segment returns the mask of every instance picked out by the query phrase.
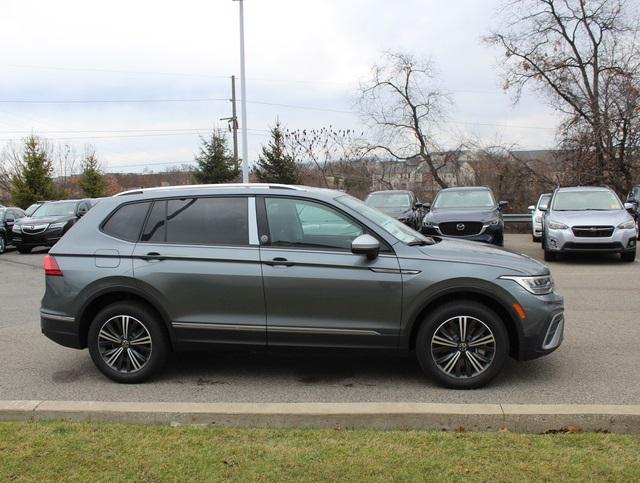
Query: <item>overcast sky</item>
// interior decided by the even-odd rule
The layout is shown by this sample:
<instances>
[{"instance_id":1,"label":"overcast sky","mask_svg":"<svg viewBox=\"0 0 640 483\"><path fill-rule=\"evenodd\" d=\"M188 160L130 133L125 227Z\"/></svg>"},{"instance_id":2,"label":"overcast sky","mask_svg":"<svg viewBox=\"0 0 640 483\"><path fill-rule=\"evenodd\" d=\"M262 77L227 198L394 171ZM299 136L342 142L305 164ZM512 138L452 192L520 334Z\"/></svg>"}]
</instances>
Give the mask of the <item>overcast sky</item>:
<instances>
[{"instance_id":1,"label":"overcast sky","mask_svg":"<svg viewBox=\"0 0 640 483\"><path fill-rule=\"evenodd\" d=\"M164 169L167 165L191 161L199 146L198 132L204 134L214 126L226 127L218 118L230 116L230 75L239 75L238 3L231 0L112 0L105 2L66 0L1 0L0 11L0 147L10 139L19 139L31 131L72 144L81 152L84 144L93 144L107 170ZM352 104L357 86L384 50L402 50L433 59L439 69L441 88L452 92L455 103L446 126L449 140L466 135L492 142L514 143L524 150L553 147L556 116L541 100L527 94L516 107L502 90L494 68L499 52L480 42L491 27L499 0L245 0L248 120L250 160L254 159L277 117L291 129L327 126L363 128ZM42 103L33 101L101 101L169 99L174 102L74 102Z\"/></svg>"}]
</instances>

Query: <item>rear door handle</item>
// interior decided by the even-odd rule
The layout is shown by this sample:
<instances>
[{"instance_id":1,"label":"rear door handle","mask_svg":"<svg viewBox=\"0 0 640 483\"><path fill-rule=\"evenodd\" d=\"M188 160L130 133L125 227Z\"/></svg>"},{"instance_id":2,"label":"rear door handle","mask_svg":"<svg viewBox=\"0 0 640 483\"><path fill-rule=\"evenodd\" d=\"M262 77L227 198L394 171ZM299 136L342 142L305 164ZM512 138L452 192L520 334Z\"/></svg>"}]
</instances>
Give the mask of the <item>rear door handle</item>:
<instances>
[{"instance_id":1,"label":"rear door handle","mask_svg":"<svg viewBox=\"0 0 640 483\"><path fill-rule=\"evenodd\" d=\"M161 256L159 253L155 252L150 252L145 255L141 256L142 259L148 261L160 261L165 259L165 257Z\"/></svg>"},{"instance_id":2,"label":"rear door handle","mask_svg":"<svg viewBox=\"0 0 640 483\"><path fill-rule=\"evenodd\" d=\"M272 261L267 261L266 264L272 266L276 266L289 267L294 265L294 263L289 261L285 258L281 257L277 257L270 260Z\"/></svg>"}]
</instances>

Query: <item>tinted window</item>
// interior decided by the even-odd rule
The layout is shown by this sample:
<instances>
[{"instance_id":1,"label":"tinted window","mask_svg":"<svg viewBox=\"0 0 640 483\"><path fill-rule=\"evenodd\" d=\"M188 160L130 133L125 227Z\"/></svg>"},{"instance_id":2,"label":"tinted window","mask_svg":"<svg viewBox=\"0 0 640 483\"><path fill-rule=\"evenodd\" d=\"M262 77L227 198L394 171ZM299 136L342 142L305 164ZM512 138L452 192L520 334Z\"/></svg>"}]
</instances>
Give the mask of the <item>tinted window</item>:
<instances>
[{"instance_id":1,"label":"tinted window","mask_svg":"<svg viewBox=\"0 0 640 483\"><path fill-rule=\"evenodd\" d=\"M112 236L129 241L137 241L150 203L135 203L121 206L108 220L103 227L104 232Z\"/></svg>"},{"instance_id":2,"label":"tinted window","mask_svg":"<svg viewBox=\"0 0 640 483\"><path fill-rule=\"evenodd\" d=\"M166 242L166 201L156 201L154 203L141 238L142 241L157 242Z\"/></svg>"},{"instance_id":3,"label":"tinted window","mask_svg":"<svg viewBox=\"0 0 640 483\"><path fill-rule=\"evenodd\" d=\"M354 238L363 234L363 229L357 224L337 211L321 204L299 200L278 198L267 198L266 203L267 219L268 219L271 244L277 246L295 246L340 249L349 249Z\"/></svg>"},{"instance_id":4,"label":"tinted window","mask_svg":"<svg viewBox=\"0 0 640 483\"><path fill-rule=\"evenodd\" d=\"M214 197L210 198L189 198L155 203L143 235L143 241L160 242L164 240L169 243L216 245L248 245L248 204L246 197ZM163 212L166 204L166 220Z\"/></svg>"}]
</instances>

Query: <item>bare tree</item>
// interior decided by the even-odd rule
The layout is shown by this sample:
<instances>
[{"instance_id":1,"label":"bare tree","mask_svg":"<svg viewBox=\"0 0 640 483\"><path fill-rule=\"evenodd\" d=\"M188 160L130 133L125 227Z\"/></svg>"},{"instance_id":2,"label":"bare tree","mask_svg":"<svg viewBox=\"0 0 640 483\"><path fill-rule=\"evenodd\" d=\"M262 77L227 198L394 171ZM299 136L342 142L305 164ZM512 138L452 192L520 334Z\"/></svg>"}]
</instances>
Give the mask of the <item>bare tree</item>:
<instances>
[{"instance_id":1,"label":"bare tree","mask_svg":"<svg viewBox=\"0 0 640 483\"><path fill-rule=\"evenodd\" d=\"M437 150L435 140L435 129L444 116L445 109L451 102L448 96L435 86L435 68L430 62L416 58L407 53L386 52L381 64L373 66L370 79L360 86L358 101L359 109L365 121L375 129L377 139L370 147L384 151L400 161L418 157L427 163L432 177L441 188L449 186L438 171L443 167L433 159L432 152Z\"/></svg>"},{"instance_id":2,"label":"bare tree","mask_svg":"<svg viewBox=\"0 0 640 483\"><path fill-rule=\"evenodd\" d=\"M501 10L502 24L485 40L505 50L501 72L505 89L513 91L517 102L525 86L530 85L545 95L552 106L565 116L560 133L563 147L582 150L583 160L582 173L590 173L591 183L612 183L621 191L628 188L632 181L632 160L637 154L637 140L638 116L640 52L638 46L638 19L633 19L625 0L507 0Z\"/></svg>"}]
</instances>

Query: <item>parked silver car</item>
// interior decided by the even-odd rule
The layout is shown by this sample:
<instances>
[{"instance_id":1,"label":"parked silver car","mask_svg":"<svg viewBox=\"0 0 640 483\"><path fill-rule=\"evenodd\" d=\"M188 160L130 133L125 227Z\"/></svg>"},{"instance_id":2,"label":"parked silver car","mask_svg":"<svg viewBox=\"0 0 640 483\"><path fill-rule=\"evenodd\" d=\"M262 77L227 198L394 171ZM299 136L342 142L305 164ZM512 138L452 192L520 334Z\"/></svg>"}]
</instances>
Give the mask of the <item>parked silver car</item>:
<instances>
[{"instance_id":1,"label":"parked silver car","mask_svg":"<svg viewBox=\"0 0 640 483\"><path fill-rule=\"evenodd\" d=\"M105 375L119 382L141 382L158 371L171 351L216 347L217 343L260 347L299 346L310 348L374 349L415 354L423 370L442 385L455 388L481 387L498 374L508 355L525 360L548 354L561 345L564 325L563 298L557 294L547 266L533 259L483 244L424 236L391 217L342 192L315 188L248 184L143 189L100 201L51 250L45 260L46 288L40 312L43 334L60 344L78 349L87 347L95 364Z\"/></svg>"},{"instance_id":2,"label":"parked silver car","mask_svg":"<svg viewBox=\"0 0 640 483\"><path fill-rule=\"evenodd\" d=\"M527 208L531 212L532 224L532 242L539 242L542 240L543 226L542 220L543 220L544 211L547 207L552 195L551 193L545 193L540 196L536 205L532 205Z\"/></svg>"},{"instance_id":3,"label":"parked silver car","mask_svg":"<svg viewBox=\"0 0 640 483\"><path fill-rule=\"evenodd\" d=\"M615 193L607 187L571 187L556 189L546 210L543 222L543 241L544 257L546 261L552 261L559 255L570 252L597 253L620 253L622 261L631 262L636 258L636 227L634 217L628 212L636 209L630 204L623 204Z\"/></svg>"}]
</instances>

